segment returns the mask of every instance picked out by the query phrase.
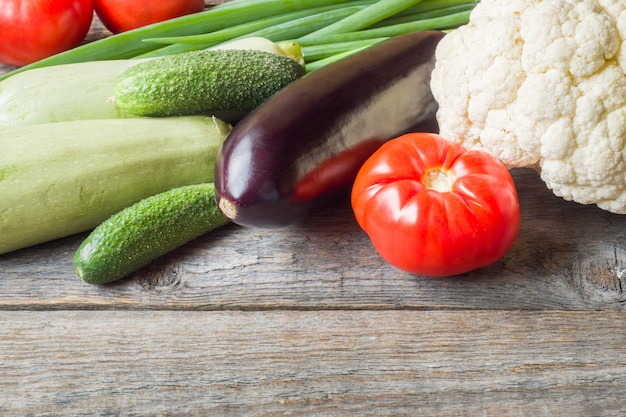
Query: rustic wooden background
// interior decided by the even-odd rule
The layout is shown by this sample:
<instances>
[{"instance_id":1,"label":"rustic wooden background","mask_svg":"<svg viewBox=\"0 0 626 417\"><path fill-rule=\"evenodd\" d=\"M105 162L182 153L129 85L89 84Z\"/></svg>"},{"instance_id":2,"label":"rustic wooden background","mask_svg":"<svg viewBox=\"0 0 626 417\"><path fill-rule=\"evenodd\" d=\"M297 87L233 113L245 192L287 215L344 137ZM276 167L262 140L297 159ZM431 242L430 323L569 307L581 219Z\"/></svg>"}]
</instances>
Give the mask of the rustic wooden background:
<instances>
[{"instance_id":1,"label":"rustic wooden background","mask_svg":"<svg viewBox=\"0 0 626 417\"><path fill-rule=\"evenodd\" d=\"M355 222L346 199L319 210L301 224L277 230L255 230L229 225L187 244L126 279L104 286L89 286L74 274L70 261L84 234L0 256L0 415L5 416L439 416L622 416L626 411L626 332L625 327L626 217L564 201L552 195L532 170L513 170L522 207L522 230L512 250L496 265L455 278L430 279L399 272L382 261ZM91 38L107 34L95 20Z\"/></svg>"}]
</instances>

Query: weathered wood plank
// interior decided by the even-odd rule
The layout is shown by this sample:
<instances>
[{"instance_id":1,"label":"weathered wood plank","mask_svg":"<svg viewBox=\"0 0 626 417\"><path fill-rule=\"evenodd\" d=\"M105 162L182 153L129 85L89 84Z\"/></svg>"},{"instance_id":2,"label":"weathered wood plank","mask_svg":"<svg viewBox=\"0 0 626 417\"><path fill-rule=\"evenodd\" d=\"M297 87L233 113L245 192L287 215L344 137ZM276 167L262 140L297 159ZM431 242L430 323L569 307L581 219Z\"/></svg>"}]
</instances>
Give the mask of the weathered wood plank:
<instances>
[{"instance_id":1,"label":"weathered wood plank","mask_svg":"<svg viewBox=\"0 0 626 417\"><path fill-rule=\"evenodd\" d=\"M623 312L504 312L386 311L258 312L92 311L22 312L3 312L0 318L0 415L144 416L179 416L351 415L402 416L426 415L449 416L476 415L490 416L619 416L626 411L623 396L626 384L626 336Z\"/></svg>"},{"instance_id":2,"label":"weathered wood plank","mask_svg":"<svg viewBox=\"0 0 626 417\"><path fill-rule=\"evenodd\" d=\"M0 256L0 309L138 308L227 309L318 309L322 308L375 309L389 308L428 309L624 309L624 273L626 217L564 201L552 195L533 172L525 170L514 171L522 207L522 225L520 234L512 250L496 265L455 278L429 279L399 272L382 261L354 220L346 202L320 210L302 224L275 230L252 230L231 225L189 243L128 278L108 286L96 287L85 284L75 275L71 263L73 254L83 235Z\"/></svg>"}]
</instances>

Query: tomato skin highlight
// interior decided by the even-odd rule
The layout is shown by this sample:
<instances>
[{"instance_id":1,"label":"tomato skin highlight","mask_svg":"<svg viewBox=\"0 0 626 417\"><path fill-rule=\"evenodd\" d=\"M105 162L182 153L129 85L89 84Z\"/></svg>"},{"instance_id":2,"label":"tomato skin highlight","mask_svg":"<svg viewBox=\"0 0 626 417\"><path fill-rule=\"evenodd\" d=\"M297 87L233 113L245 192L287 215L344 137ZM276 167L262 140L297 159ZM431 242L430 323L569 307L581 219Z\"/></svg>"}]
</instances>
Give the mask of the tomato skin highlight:
<instances>
[{"instance_id":1,"label":"tomato skin highlight","mask_svg":"<svg viewBox=\"0 0 626 417\"><path fill-rule=\"evenodd\" d=\"M91 0L0 0L0 31L2 38L0 45L0 63L13 66L22 66L78 46L88 33L93 19L93 4Z\"/></svg>"},{"instance_id":2,"label":"tomato skin highlight","mask_svg":"<svg viewBox=\"0 0 626 417\"><path fill-rule=\"evenodd\" d=\"M482 151L468 151L460 144L451 142L436 134L426 133L410 133L387 142L366 161L357 175L352 191L351 202L357 223L368 235L379 254L391 265L406 272L432 277L454 276L491 265L501 259L514 243L520 227L520 211L518 197L513 179L504 165L494 157ZM429 188L429 179L443 174L449 182L447 190Z\"/></svg>"},{"instance_id":3,"label":"tomato skin highlight","mask_svg":"<svg viewBox=\"0 0 626 417\"><path fill-rule=\"evenodd\" d=\"M204 10L204 0L145 0L141 1L131 0L94 0L94 7L97 15L107 29L114 33L118 33L123 32L166 20L197 12Z\"/></svg>"}]
</instances>

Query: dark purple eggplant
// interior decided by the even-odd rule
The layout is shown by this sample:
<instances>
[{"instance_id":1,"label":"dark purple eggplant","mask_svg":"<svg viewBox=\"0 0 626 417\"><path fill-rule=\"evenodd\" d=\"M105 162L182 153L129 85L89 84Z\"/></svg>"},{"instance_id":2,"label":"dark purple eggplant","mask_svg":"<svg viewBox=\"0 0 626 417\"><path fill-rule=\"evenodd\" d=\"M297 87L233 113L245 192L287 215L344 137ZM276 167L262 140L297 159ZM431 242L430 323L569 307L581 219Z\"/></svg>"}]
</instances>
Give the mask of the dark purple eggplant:
<instances>
[{"instance_id":1,"label":"dark purple eggplant","mask_svg":"<svg viewBox=\"0 0 626 417\"><path fill-rule=\"evenodd\" d=\"M233 222L243 226L280 227L299 221L309 212L313 204L337 191L351 186L359 169L368 157L386 141L415 129L417 125L434 121L437 106L430 89L430 77L434 64L435 49L444 33L428 31L396 37L309 74L284 88L235 125L224 143L216 162L214 179L219 207Z\"/></svg>"}]
</instances>

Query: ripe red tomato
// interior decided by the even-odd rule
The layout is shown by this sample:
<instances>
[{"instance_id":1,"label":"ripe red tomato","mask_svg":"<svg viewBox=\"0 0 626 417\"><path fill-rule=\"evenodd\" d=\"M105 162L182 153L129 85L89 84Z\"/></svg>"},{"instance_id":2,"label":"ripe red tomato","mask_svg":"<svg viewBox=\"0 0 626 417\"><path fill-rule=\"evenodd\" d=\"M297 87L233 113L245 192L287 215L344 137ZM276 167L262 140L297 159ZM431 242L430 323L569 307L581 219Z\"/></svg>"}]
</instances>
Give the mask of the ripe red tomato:
<instances>
[{"instance_id":1,"label":"ripe red tomato","mask_svg":"<svg viewBox=\"0 0 626 417\"><path fill-rule=\"evenodd\" d=\"M145 0L141 1L133 0L94 0L95 12L107 29L114 33L119 33L140 27L204 10L204 0Z\"/></svg>"},{"instance_id":2,"label":"ripe red tomato","mask_svg":"<svg viewBox=\"0 0 626 417\"><path fill-rule=\"evenodd\" d=\"M499 260L511 247L518 233L520 222L520 209L514 181L505 166L493 156L481 151L468 151L459 144L448 141L438 135L429 133L411 133L392 140L383 145L365 162L358 174L353 187L351 200L355 216L359 224L366 232L380 255L393 266L411 273L434 277L452 276L490 265Z\"/></svg>"},{"instance_id":3,"label":"ripe red tomato","mask_svg":"<svg viewBox=\"0 0 626 417\"><path fill-rule=\"evenodd\" d=\"M0 63L15 66L22 66L77 46L84 39L90 28L93 17L93 4L91 0L0 0L0 33L2 38L0 42Z\"/></svg>"}]
</instances>

